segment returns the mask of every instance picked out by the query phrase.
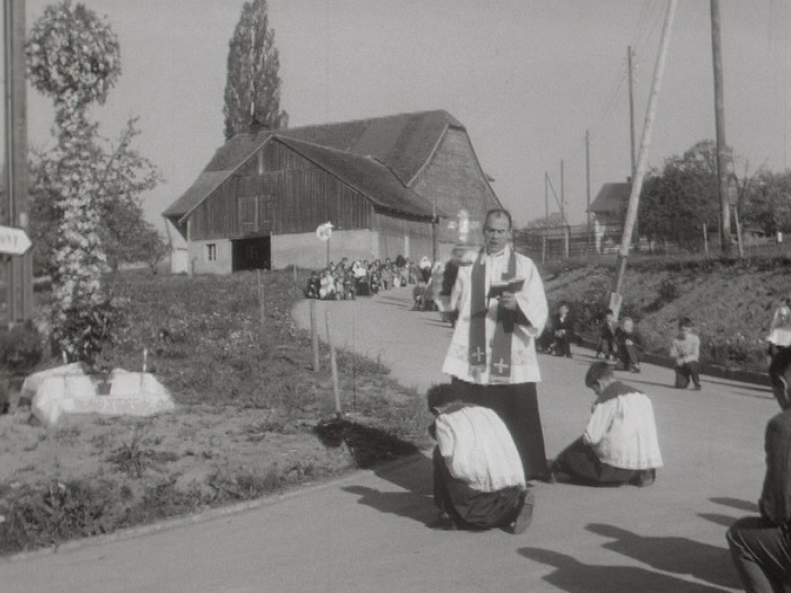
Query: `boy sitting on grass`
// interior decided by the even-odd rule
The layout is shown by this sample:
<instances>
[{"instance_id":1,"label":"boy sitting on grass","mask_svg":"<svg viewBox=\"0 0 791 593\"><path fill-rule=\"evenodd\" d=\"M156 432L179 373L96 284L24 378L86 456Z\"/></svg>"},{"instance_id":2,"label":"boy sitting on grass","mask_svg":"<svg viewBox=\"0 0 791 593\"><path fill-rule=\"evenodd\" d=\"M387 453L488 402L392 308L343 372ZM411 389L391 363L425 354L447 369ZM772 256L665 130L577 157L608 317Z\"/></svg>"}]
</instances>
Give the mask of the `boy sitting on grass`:
<instances>
[{"instance_id":1,"label":"boy sitting on grass","mask_svg":"<svg viewBox=\"0 0 791 593\"><path fill-rule=\"evenodd\" d=\"M508 429L498 415L490 409L459 401L451 386L446 384L432 387L427 394L429 408L436 418L429 430L438 443L433 453L434 475L434 501L440 512L439 518L428 525L432 528L446 530L484 530L492 528L501 528L513 534L523 533L531 523L534 500L534 496L526 482L521 459Z\"/></svg>"},{"instance_id":2,"label":"boy sitting on grass","mask_svg":"<svg viewBox=\"0 0 791 593\"><path fill-rule=\"evenodd\" d=\"M663 466L651 400L638 390L615 379L612 365L602 362L593 362L586 375L584 384L596 393L591 415L583 435L561 453L552 466L553 477L567 475L572 481L593 485L619 485L628 483L642 487L652 485L656 476L656 469Z\"/></svg>"}]
</instances>

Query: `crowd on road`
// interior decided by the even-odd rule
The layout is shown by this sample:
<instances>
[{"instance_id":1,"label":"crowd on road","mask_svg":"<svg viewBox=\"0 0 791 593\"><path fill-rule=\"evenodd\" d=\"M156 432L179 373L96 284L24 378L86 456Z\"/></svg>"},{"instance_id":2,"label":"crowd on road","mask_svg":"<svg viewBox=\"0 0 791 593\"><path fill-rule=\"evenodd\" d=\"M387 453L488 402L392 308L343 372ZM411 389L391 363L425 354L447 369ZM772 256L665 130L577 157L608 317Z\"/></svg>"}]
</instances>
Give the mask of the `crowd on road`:
<instances>
[{"instance_id":1,"label":"crowd on road","mask_svg":"<svg viewBox=\"0 0 791 593\"><path fill-rule=\"evenodd\" d=\"M442 371L451 377L450 383L433 387L427 394L429 408L436 418L430 430L437 443L434 454L434 499L440 515L429 526L443 530L500 528L515 534L524 532L532 520L535 499L530 481L565 482L589 486L630 484L641 488L652 485L663 465L656 422L650 397L616 378L615 369L640 373L641 341L633 320L625 316L620 322L610 309L601 318L596 358L581 381L596 394L585 430L550 465L546 459L536 386L541 379L536 350L570 358L574 329L570 307L563 302L550 317L542 282L532 260L514 251L510 244L511 220L509 212L499 209L488 212L483 228L485 246L473 254L453 254L459 270L450 296L450 307L459 312ZM767 471L760 503L761 516L741 519L728 529L727 541L746 592L791 591L791 401L786 374L791 366L791 307L785 306L775 316L769 338L770 376L782 412L768 422L766 434ZM678 333L669 340L669 352L675 363L673 386L679 389L702 389L698 368L700 342L690 318L679 319Z\"/></svg>"},{"instance_id":2,"label":"crowd on road","mask_svg":"<svg viewBox=\"0 0 791 593\"><path fill-rule=\"evenodd\" d=\"M418 263L399 254L395 259L354 260L350 262L345 256L338 263L330 262L324 270L312 272L305 289L305 296L312 299L333 300L352 300L359 296L372 296L382 291L409 285L425 286L429 279L431 271L431 262L425 255Z\"/></svg>"}]
</instances>

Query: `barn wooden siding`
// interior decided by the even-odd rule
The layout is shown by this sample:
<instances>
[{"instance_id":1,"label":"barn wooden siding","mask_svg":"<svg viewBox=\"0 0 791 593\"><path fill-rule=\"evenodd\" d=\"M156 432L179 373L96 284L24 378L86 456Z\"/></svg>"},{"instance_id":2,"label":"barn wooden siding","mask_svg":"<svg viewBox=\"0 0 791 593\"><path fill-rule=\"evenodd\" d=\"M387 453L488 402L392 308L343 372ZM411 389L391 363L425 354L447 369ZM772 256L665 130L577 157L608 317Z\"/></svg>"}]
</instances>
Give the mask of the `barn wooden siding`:
<instances>
[{"instance_id":1,"label":"barn wooden siding","mask_svg":"<svg viewBox=\"0 0 791 593\"><path fill-rule=\"evenodd\" d=\"M462 207L467 210L475 223L482 224L483 215L490 209L500 207L500 203L486 180L466 132L456 128L450 127L428 164L421 172L413 185L413 189L436 205L439 211L445 214L442 224L438 225L439 241L455 241L457 231L448 227L448 222L455 221L455 216Z\"/></svg>"},{"instance_id":2,"label":"barn wooden siding","mask_svg":"<svg viewBox=\"0 0 791 593\"><path fill-rule=\"evenodd\" d=\"M339 229L373 229L374 208L368 199L289 148L276 141L269 141L246 162L207 199L194 210L189 219L189 240L233 239L273 234L313 232L319 224L330 221Z\"/></svg>"},{"instance_id":3,"label":"barn wooden siding","mask_svg":"<svg viewBox=\"0 0 791 593\"><path fill-rule=\"evenodd\" d=\"M379 252L381 260L388 257L392 259L400 255L408 256L412 259L418 259L423 256L432 257L432 231L430 223L424 221L399 218L378 213L374 216L375 229L379 231ZM409 237L409 248L407 253L406 237Z\"/></svg>"}]
</instances>

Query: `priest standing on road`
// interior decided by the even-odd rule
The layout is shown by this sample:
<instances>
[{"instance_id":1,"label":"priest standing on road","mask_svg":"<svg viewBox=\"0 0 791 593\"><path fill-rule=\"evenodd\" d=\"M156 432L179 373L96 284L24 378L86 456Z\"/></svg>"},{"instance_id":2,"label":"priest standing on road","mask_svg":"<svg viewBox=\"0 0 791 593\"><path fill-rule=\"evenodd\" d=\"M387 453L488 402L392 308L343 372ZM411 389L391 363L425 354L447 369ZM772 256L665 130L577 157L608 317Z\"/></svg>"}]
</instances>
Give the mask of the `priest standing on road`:
<instances>
[{"instance_id":1,"label":"priest standing on road","mask_svg":"<svg viewBox=\"0 0 791 593\"><path fill-rule=\"evenodd\" d=\"M509 429L522 459L526 479L550 480L535 385L541 380L534 343L547 321L548 309L542 281L533 262L525 256L516 253L510 243L512 227L511 215L506 209L497 209L487 212L484 224L484 248L473 254L459 246L454 252L454 261L459 264L459 273L452 292L451 305L460 313L442 371L452 376L452 385L459 399L495 410Z\"/></svg>"}]
</instances>

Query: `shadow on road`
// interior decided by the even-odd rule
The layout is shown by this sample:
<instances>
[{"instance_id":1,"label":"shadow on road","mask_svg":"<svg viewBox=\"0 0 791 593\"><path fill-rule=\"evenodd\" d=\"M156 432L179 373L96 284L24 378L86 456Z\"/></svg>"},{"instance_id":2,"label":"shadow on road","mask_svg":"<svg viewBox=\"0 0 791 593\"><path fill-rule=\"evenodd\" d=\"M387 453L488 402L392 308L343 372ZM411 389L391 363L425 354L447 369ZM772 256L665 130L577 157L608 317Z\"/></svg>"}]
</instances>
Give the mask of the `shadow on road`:
<instances>
[{"instance_id":1,"label":"shadow on road","mask_svg":"<svg viewBox=\"0 0 791 593\"><path fill-rule=\"evenodd\" d=\"M711 513L698 513L698 516L711 522L724 527L728 528L738 519L731 516L721 514Z\"/></svg>"},{"instance_id":2,"label":"shadow on road","mask_svg":"<svg viewBox=\"0 0 791 593\"><path fill-rule=\"evenodd\" d=\"M759 513L760 509L756 503L730 497L713 497L708 500L714 503L744 511L751 513Z\"/></svg>"},{"instance_id":3,"label":"shadow on road","mask_svg":"<svg viewBox=\"0 0 791 593\"><path fill-rule=\"evenodd\" d=\"M655 569L682 575L690 575L697 579L717 586L739 588L740 582L725 543L723 531L723 548L680 537L656 537L644 536L610 525L594 523L588 525L587 529L596 534L617 540L603 544L603 547L634 559Z\"/></svg>"},{"instance_id":4,"label":"shadow on road","mask_svg":"<svg viewBox=\"0 0 791 593\"><path fill-rule=\"evenodd\" d=\"M395 467L384 467L380 469L375 469L374 473L380 478L389 482L398 487L400 491L384 491L364 486L354 485L343 487L344 491L360 496L359 503L369 506L381 512L394 514L424 523L435 517L437 512L433 502L432 486L433 470L431 460L422 455L418 455L411 460Z\"/></svg>"},{"instance_id":5,"label":"shadow on road","mask_svg":"<svg viewBox=\"0 0 791 593\"><path fill-rule=\"evenodd\" d=\"M605 591L609 593L630 593L637 591L644 593L723 593L723 590L644 569L640 567L585 564L568 555L545 549L526 547L518 550L519 554L528 559L554 567L557 570L542 578L547 582L570 593L586 593L592 591Z\"/></svg>"}]
</instances>

